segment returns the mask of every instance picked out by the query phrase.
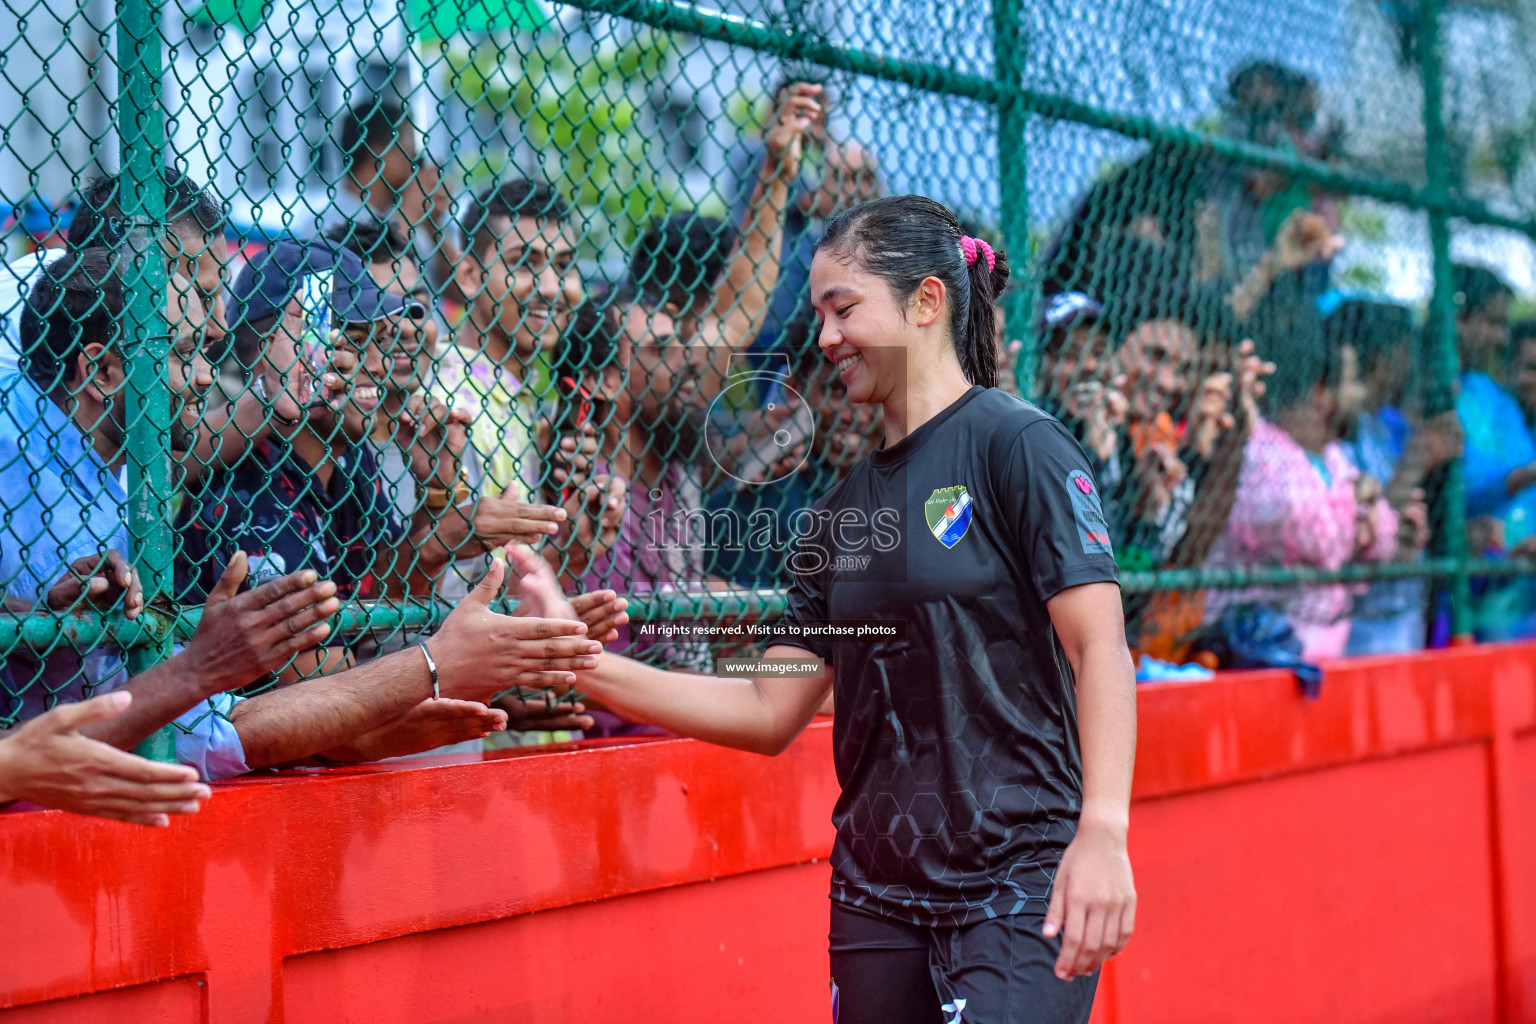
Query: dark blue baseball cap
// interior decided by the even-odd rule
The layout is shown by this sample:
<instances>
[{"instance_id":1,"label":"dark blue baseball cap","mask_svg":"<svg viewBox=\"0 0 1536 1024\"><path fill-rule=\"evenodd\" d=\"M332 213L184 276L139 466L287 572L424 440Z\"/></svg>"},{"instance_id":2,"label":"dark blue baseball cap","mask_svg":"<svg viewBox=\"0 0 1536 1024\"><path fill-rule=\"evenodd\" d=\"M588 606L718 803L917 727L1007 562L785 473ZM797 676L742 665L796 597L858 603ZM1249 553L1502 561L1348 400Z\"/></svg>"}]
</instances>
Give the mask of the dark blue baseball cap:
<instances>
[{"instance_id":1,"label":"dark blue baseball cap","mask_svg":"<svg viewBox=\"0 0 1536 1024\"><path fill-rule=\"evenodd\" d=\"M398 314L421 320L428 313L422 304L380 289L356 254L331 242L319 239L307 242L278 241L254 257L241 270L233 283L229 321L232 326L280 314L296 295L303 296L307 316L346 323L370 323Z\"/></svg>"}]
</instances>

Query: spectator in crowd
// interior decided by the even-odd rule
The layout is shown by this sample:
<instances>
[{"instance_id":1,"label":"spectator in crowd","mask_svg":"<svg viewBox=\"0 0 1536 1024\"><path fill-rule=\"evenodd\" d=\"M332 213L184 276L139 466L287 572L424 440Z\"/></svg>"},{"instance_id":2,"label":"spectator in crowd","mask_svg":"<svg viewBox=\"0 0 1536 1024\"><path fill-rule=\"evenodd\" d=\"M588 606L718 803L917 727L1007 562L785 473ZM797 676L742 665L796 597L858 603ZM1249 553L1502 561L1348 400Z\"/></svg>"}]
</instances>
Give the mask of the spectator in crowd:
<instances>
[{"instance_id":1,"label":"spectator in crowd","mask_svg":"<svg viewBox=\"0 0 1536 1024\"><path fill-rule=\"evenodd\" d=\"M1277 364L1266 392L1267 417L1257 421L1246 444L1235 499L1225 530L1210 552L1207 564L1213 568L1288 566L1336 570L1351 562L1384 562L1399 555L1398 516L1374 482L1360 476L1339 443L1364 403L1357 352L1351 345L1329 347L1305 283L1293 278L1266 299L1255 321L1262 351ZM1206 618L1214 622L1231 605L1258 604L1274 607L1285 616L1307 660L1342 656L1350 634L1351 591L1345 584L1332 584L1275 590L1213 591L1205 599Z\"/></svg>"},{"instance_id":2,"label":"spectator in crowd","mask_svg":"<svg viewBox=\"0 0 1536 1024\"><path fill-rule=\"evenodd\" d=\"M227 350L225 298L229 259L222 205L213 193L171 166L162 171L167 230L160 244L174 271L192 283L208 321L203 330L209 356L218 363ZM236 464L265 439L275 426L268 402L247 391L227 396L216 389L208 394L191 457L177 464L183 483L190 486L215 469ZM128 235L128 221L122 210L122 177L108 176L91 183L81 193L68 235L69 244L77 250L96 245L119 250ZM293 396L277 393L277 416L295 417L300 409Z\"/></svg>"},{"instance_id":3,"label":"spectator in crowd","mask_svg":"<svg viewBox=\"0 0 1536 1024\"><path fill-rule=\"evenodd\" d=\"M1250 168L1234 168L1179 144L1157 143L1148 152L1092 187L1053 238L1042 261L1044 294L1081 292L1103 300L1125 281L1156 272L1171 272L1202 285L1222 285L1239 320L1246 319L1275 280L1293 271L1303 271L1308 291L1319 294L1326 285L1328 266L1343 245L1334 208L1320 195L1313 204L1305 187L1298 193L1283 181L1275 181Z\"/></svg>"},{"instance_id":4,"label":"spectator in crowd","mask_svg":"<svg viewBox=\"0 0 1536 1024\"><path fill-rule=\"evenodd\" d=\"M1344 452L1361 475L1379 482L1407 530L1427 532L1423 501L1424 478L1460 452L1460 428L1453 411L1419 424L1407 402L1414 333L1411 311L1396 303L1330 292L1321 300L1326 344L1335 351L1350 345L1357 353L1364 390L1364 407L1356 419L1353 438L1344 442ZM1396 653L1422 649L1426 642L1427 582L1423 580L1379 581L1354 597L1347 654ZM1428 536L1409 542L1409 550L1421 550Z\"/></svg>"},{"instance_id":5,"label":"spectator in crowd","mask_svg":"<svg viewBox=\"0 0 1536 1024\"><path fill-rule=\"evenodd\" d=\"M166 233L160 242L175 272L192 283L205 310L215 323L224 324L224 294L227 282L229 254L224 235L225 219L220 202L211 192L174 167L162 168ZM131 233L130 221L124 212L126 184L120 175L109 175L91 182L82 191L67 237L70 246L77 250L94 247L119 249Z\"/></svg>"},{"instance_id":6,"label":"spectator in crowd","mask_svg":"<svg viewBox=\"0 0 1536 1024\"><path fill-rule=\"evenodd\" d=\"M429 410L469 403L470 430L475 429L473 392L428 394L425 389L437 374L437 323L431 318L406 321L389 358L380 388L380 402L368 441L377 459L383 484L392 505L403 515L417 515L424 505L415 493L417 473L426 470L426 450L416 442L417 426ZM471 559L460 558L459 574L446 582L454 595L462 595L464 579L482 574L488 562L479 552L511 538L537 540L561 521L559 509L533 504L500 494L479 493L470 481L482 479L483 466L476 449L467 442L458 456L464 486L457 488L457 504L439 509L435 532L446 548L460 553L466 545L476 553ZM418 265L394 229L365 222L333 229L333 240L365 259L369 274L382 291L430 308L430 296ZM482 441L489 436L488 423L480 421Z\"/></svg>"},{"instance_id":7,"label":"spectator in crowd","mask_svg":"<svg viewBox=\"0 0 1536 1024\"><path fill-rule=\"evenodd\" d=\"M1219 290L1195 285L1172 265L1151 263L1152 274L1122 281L1106 305L1105 316L1115 343L1117 378L1083 383L1099 385L1096 398L1078 397L1087 421L1097 428L1083 436L1093 442L1104 473L1100 481L1121 566L1146 569L1167 565L1189 532L1199 490L1215 480L1210 466L1218 454L1218 443L1234 428L1232 375L1223 367L1202 365L1202 353L1220 348L1230 328ZM1119 390L1124 389L1124 427L1111 440L1098 422L1114 422Z\"/></svg>"},{"instance_id":8,"label":"spectator in crowd","mask_svg":"<svg viewBox=\"0 0 1536 1024\"><path fill-rule=\"evenodd\" d=\"M49 710L11 731L0 731L0 808L17 801L137 824L164 827L172 814L195 814L212 792L198 780L196 771L188 766L155 762L124 752L80 732L83 727L119 716L129 707L133 694L125 689ZM15 689L8 680L6 690Z\"/></svg>"},{"instance_id":9,"label":"spectator in crowd","mask_svg":"<svg viewBox=\"0 0 1536 1024\"><path fill-rule=\"evenodd\" d=\"M853 405L835 365L817 348L815 316L807 305L788 325L780 347L786 370L783 400L753 415L740 433L718 451L717 461L729 478L709 496L706 570L709 575L741 586L766 587L790 584L795 576L788 563L796 531L817 500L879 443L879 406Z\"/></svg>"},{"instance_id":10,"label":"spectator in crowd","mask_svg":"<svg viewBox=\"0 0 1536 1024\"><path fill-rule=\"evenodd\" d=\"M325 232L325 238L341 248L345 248L357 255L380 290L407 298L430 311L434 304L431 288L407 239L393 224L385 224L364 215L361 219L334 225ZM436 341L436 325L433 321L427 348L434 349Z\"/></svg>"},{"instance_id":11,"label":"spectator in crowd","mask_svg":"<svg viewBox=\"0 0 1536 1024\"><path fill-rule=\"evenodd\" d=\"M456 283L468 300L468 313L440 355L431 390L434 397L470 413L466 471L470 486L483 494L505 494L525 501L537 493L543 478L536 440L539 423L553 413L548 400L529 382L539 355L553 351L585 294L575 260L576 239L568 205L548 185L515 178L478 195L464 217L468 251L456 269Z\"/></svg>"},{"instance_id":12,"label":"spectator in crowd","mask_svg":"<svg viewBox=\"0 0 1536 1024\"><path fill-rule=\"evenodd\" d=\"M459 704L416 710L433 688L425 657L408 651L342 675L241 701L229 691L250 684L325 638L338 605L335 586L310 571L292 572L240 594L250 564L237 552L210 590L194 637L178 655L125 682L120 655L104 649L78 655L64 647L47 656L28 679L25 654L13 650L6 662L18 689L7 694L8 713L25 721L43 712L47 700L79 701L93 692L126 687L135 697L127 712L86 728L88 734L121 749L131 748L167 722L177 720L176 756L209 780L334 752L335 758L358 760L440 744L445 719L461 730L466 716L481 733L500 724L500 715ZM118 346L125 301L118 254L98 247L51 264L30 292L24 314L25 374L0 382L0 439L9 509L0 543L0 574L6 581L8 606L69 608L85 600L100 608L120 602L131 617L144 606L136 574L117 552L126 548L124 467L126 419L121 398L126 373ZM441 691L472 703L518 683L561 683L592 646L578 637L584 625L513 621L509 626L481 603L457 611L433 639ZM198 397L211 386L211 371L201 354L199 326L208 320L189 281L171 273L165 315L177 329L170 366L171 450L184 455L192 446ZM61 545L71 571L50 587ZM534 671L534 653L553 660ZM501 584L498 572L486 584L489 593Z\"/></svg>"},{"instance_id":13,"label":"spectator in crowd","mask_svg":"<svg viewBox=\"0 0 1536 1024\"><path fill-rule=\"evenodd\" d=\"M1239 280L1257 270L1279 239L1282 227L1301 213L1316 221L1320 234L1337 235L1341 221L1333 197L1315 185L1270 168L1219 162L1215 164L1207 193L1205 238L1211 243L1200 256L1204 273ZM1336 121L1320 126L1317 83L1312 77L1272 61L1254 61L1238 67L1229 78L1223 131L1233 137L1319 161L1330 161L1342 144L1342 128ZM1336 251L1308 263L1302 275L1308 294L1317 295L1327 287L1328 265Z\"/></svg>"},{"instance_id":14,"label":"spectator in crowd","mask_svg":"<svg viewBox=\"0 0 1536 1024\"><path fill-rule=\"evenodd\" d=\"M1064 402L1069 424L1096 460L1104 506L1121 566L1145 570L1199 567L1222 531L1234 498L1243 449L1258 418L1257 402L1271 367L1253 354L1252 342L1232 343L1233 319L1219 284L1197 285L1173 263L1144 255L1148 274L1121 280L1093 324L1106 324L1116 357L1107 366L1087 351L1076 358L1098 369L1098 380L1079 380ZM1184 637L1204 620L1203 594L1190 592L1126 597L1125 605L1132 646L1159 658L1184 659ZM1078 335L1091 345L1101 328Z\"/></svg>"},{"instance_id":15,"label":"spectator in crowd","mask_svg":"<svg viewBox=\"0 0 1536 1024\"><path fill-rule=\"evenodd\" d=\"M407 458L412 447L409 438L399 438L402 416L412 398L421 394L433 371L438 325L430 314L434 303L426 281L404 237L392 226L368 220L337 225L328 231L325 238L357 255L381 292L400 296L430 313L420 322L413 321L400 333L399 342L387 365L387 373L381 385L380 410L368 439L378 463L381 479L392 504L398 509L415 509L415 501L404 493L414 484Z\"/></svg>"},{"instance_id":16,"label":"spectator in crowd","mask_svg":"<svg viewBox=\"0 0 1536 1024\"><path fill-rule=\"evenodd\" d=\"M1509 312L1514 290L1492 270L1478 266L1459 264L1452 267L1457 338L1462 370L1456 409L1465 434L1464 477L1468 530L1474 554L1497 558L1526 553L1536 546L1536 489L1536 443L1518 398L1503 383L1510 380L1512 347ZM1475 635L1481 640L1506 640L1536 636L1536 590L1527 579L1482 580L1475 588L1472 609Z\"/></svg>"},{"instance_id":17,"label":"spectator in crowd","mask_svg":"<svg viewBox=\"0 0 1536 1024\"><path fill-rule=\"evenodd\" d=\"M766 149L757 186L738 233L701 214L678 214L651 224L631 254L628 278L615 299L620 326L620 362L629 372L615 412L627 431L615 463L629 483L630 502L613 550L592 564L583 589L607 587L653 593L692 589L704 586L703 542L690 527L704 507L702 459L709 404L730 377L731 362L757 332L777 280L783 213L789 202L789 185L798 175L804 140L821 114L820 87L801 83L788 91L765 138ZM701 642L667 642L632 646L681 669L704 671L710 667L709 646Z\"/></svg>"},{"instance_id":18,"label":"spectator in crowd","mask_svg":"<svg viewBox=\"0 0 1536 1024\"><path fill-rule=\"evenodd\" d=\"M244 268L234 287L234 314L241 349L252 349L259 369L251 387L266 395L283 374L316 376L326 367L348 384L308 402L288 435L270 437L246 460L217 477L182 513L184 583L195 593L206 593L218 568L236 548L252 556L258 578L311 566L336 581L342 597L375 598L387 593L430 593L448 560L473 536L496 547L510 539L537 539L543 533L487 535L497 525L481 514L470 524L457 507L470 497L459 473L466 417L416 395L400 411L397 430L410 433L406 459L418 493L409 525L386 495L373 448L366 444L399 353L411 375L425 310L401 297L381 291L352 253L321 242L304 244L280 242Z\"/></svg>"},{"instance_id":19,"label":"spectator in crowd","mask_svg":"<svg viewBox=\"0 0 1536 1024\"><path fill-rule=\"evenodd\" d=\"M448 281L462 257L452 229L452 203L437 168L422 154L418 133L401 104L374 96L357 104L343 116L337 140L344 166L343 182L321 217L327 230L369 219L394 227L409 243L416 260L434 280Z\"/></svg>"},{"instance_id":20,"label":"spectator in crowd","mask_svg":"<svg viewBox=\"0 0 1536 1024\"><path fill-rule=\"evenodd\" d=\"M775 347L785 326L801 306L809 270L809 263L820 232L816 225L824 216L818 208L828 202L829 193L804 173L797 173L790 185L789 203L783 213L783 234L778 282L754 344L759 349ZM770 119L761 137L741 139L726 155L726 176L721 188L736 223L741 223L756 191L767 150L766 136L784 105L800 83L790 78L778 82L771 95ZM823 87L821 98L824 117L811 127L805 143L806 147L827 151L826 124L833 103L829 92Z\"/></svg>"},{"instance_id":21,"label":"spectator in crowd","mask_svg":"<svg viewBox=\"0 0 1536 1024\"><path fill-rule=\"evenodd\" d=\"M1506 519L1519 510L1536 508L1536 455L1518 399L1503 386L1510 341L1509 312L1514 290L1493 272L1483 267L1459 264L1452 267L1457 335L1461 361L1460 392L1456 404L1465 434L1465 482L1468 520L1484 516Z\"/></svg>"},{"instance_id":22,"label":"spectator in crowd","mask_svg":"<svg viewBox=\"0 0 1536 1024\"><path fill-rule=\"evenodd\" d=\"M595 432L556 439L549 459L544 457L557 409L551 392L534 380L541 361L554 353L585 293L575 259L576 240L568 205L547 185L516 178L489 189L476 198L465 215L466 254L457 267L455 279L469 306L449 345L441 349L429 388L432 398L469 414L469 442L464 453L465 481L481 503L490 498L516 510L532 508L546 480L565 484L566 459L591 458L596 448ZM484 556L463 559L444 580L443 595L453 598L482 571ZM570 509L558 509L558 521L542 523L547 536L575 527L587 488L581 487ZM573 547L546 547L545 555L559 562ZM620 494L622 484L610 480Z\"/></svg>"},{"instance_id":23,"label":"spectator in crowd","mask_svg":"<svg viewBox=\"0 0 1536 1024\"><path fill-rule=\"evenodd\" d=\"M1053 238L1042 259L1042 285L1046 297L1063 292L1082 293L1103 301L1119 283L1156 272L1174 273L1200 280L1221 275L1220 265L1200 274L1195 257L1220 246L1210 238L1211 217L1202 215L1212 171L1208 158L1177 144L1156 143L1146 153L1091 187Z\"/></svg>"}]
</instances>

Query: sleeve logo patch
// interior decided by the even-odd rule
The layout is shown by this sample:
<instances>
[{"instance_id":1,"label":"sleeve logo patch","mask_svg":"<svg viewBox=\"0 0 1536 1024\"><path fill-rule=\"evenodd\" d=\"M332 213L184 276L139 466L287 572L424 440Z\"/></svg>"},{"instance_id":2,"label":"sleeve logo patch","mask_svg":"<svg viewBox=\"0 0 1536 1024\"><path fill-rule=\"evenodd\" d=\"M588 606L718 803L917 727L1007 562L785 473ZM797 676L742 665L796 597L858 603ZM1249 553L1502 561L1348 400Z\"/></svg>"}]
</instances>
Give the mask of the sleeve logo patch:
<instances>
[{"instance_id":1,"label":"sleeve logo patch","mask_svg":"<svg viewBox=\"0 0 1536 1024\"><path fill-rule=\"evenodd\" d=\"M1076 529L1084 554L1099 553L1113 555L1108 525L1103 514L1096 488L1090 476L1080 470L1073 470L1067 477L1067 491L1072 503Z\"/></svg>"},{"instance_id":2,"label":"sleeve logo patch","mask_svg":"<svg viewBox=\"0 0 1536 1024\"><path fill-rule=\"evenodd\" d=\"M962 484L952 487L936 489L925 503L925 518L931 532L946 548L952 548L967 532L973 517L973 503L967 490Z\"/></svg>"}]
</instances>

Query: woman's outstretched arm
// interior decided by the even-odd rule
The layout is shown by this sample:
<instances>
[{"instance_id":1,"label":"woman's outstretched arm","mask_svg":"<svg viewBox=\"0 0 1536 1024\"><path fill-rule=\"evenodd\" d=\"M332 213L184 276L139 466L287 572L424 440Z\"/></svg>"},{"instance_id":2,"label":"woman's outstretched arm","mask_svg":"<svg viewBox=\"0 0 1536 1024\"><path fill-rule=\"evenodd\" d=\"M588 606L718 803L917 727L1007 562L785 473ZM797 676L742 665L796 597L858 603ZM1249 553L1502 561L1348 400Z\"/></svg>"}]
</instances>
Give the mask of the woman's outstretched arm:
<instances>
[{"instance_id":1,"label":"woman's outstretched arm","mask_svg":"<svg viewBox=\"0 0 1536 1024\"><path fill-rule=\"evenodd\" d=\"M598 668L578 673L576 688L593 696L625 718L720 745L773 756L785 750L817 714L832 686L832 668L828 664L820 678L725 678L666 671L607 652L598 658ZM765 659L807 659L815 656L800 648L783 644L768 648Z\"/></svg>"},{"instance_id":2,"label":"woman's outstretched arm","mask_svg":"<svg viewBox=\"0 0 1536 1024\"><path fill-rule=\"evenodd\" d=\"M828 663L819 678L784 678L770 675L754 678L726 678L668 671L611 653L602 653L595 668L578 672L575 687L629 720L659 726L672 732L721 745L772 756L785 750L816 715L832 688L833 670ZM511 550L513 564L520 577L518 614L541 616L558 613L579 620L548 564L527 546ZM811 652L792 645L770 645L764 660L813 659Z\"/></svg>"}]
</instances>

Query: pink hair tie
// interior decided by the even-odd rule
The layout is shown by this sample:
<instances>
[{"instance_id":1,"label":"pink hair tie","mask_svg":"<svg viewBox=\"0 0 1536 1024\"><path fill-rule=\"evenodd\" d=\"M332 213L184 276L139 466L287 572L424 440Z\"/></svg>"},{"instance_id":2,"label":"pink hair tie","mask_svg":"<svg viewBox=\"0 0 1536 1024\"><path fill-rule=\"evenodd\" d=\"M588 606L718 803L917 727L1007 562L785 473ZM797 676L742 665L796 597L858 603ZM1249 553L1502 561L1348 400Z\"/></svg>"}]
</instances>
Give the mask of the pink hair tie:
<instances>
[{"instance_id":1,"label":"pink hair tie","mask_svg":"<svg viewBox=\"0 0 1536 1024\"><path fill-rule=\"evenodd\" d=\"M979 254L984 254L989 273L995 269L995 253L991 246L983 240L962 234L960 241L961 251L967 265L973 265L977 260Z\"/></svg>"}]
</instances>

